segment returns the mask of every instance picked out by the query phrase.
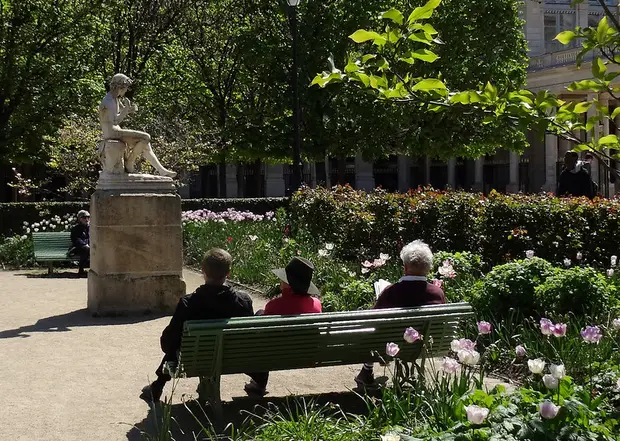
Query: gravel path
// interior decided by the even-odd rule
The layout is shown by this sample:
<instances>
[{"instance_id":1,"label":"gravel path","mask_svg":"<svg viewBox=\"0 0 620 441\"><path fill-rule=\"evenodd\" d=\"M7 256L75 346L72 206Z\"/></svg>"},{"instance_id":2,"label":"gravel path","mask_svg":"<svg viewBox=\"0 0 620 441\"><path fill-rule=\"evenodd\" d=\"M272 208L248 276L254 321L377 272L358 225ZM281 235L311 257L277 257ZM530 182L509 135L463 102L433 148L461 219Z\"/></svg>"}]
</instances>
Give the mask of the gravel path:
<instances>
[{"instance_id":1,"label":"gravel path","mask_svg":"<svg viewBox=\"0 0 620 441\"><path fill-rule=\"evenodd\" d=\"M92 318L86 310L87 290L86 279L74 278L74 272L62 270L55 277L49 278L40 271L0 272L0 404L0 440L23 441L67 441L104 440L108 441L139 440L139 432L131 427L137 424L143 427L150 407L138 398L141 388L154 378L154 371L162 356L159 346L159 337L170 318L148 316L133 318ZM342 392L354 386L353 378L358 366L276 372L272 374L269 387L270 397L286 396L292 394ZM243 375L231 375L222 378L222 399L227 400L244 396L243 387L248 378ZM183 394L195 395L197 379L187 379L180 382L175 392L175 401L179 402ZM202 283L201 274L189 270L184 273L189 293ZM254 309L263 308L265 301L254 297Z\"/></svg>"}]
</instances>

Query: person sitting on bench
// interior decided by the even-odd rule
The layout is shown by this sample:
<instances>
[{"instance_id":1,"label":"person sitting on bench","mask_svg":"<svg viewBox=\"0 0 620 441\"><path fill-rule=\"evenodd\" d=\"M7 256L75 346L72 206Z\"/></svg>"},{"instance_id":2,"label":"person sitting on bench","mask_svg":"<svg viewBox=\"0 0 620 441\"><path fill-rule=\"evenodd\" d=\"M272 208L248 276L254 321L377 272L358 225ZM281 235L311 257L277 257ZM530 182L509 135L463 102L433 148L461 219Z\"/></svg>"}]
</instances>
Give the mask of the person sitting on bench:
<instances>
[{"instance_id":1,"label":"person sitting on bench","mask_svg":"<svg viewBox=\"0 0 620 441\"><path fill-rule=\"evenodd\" d=\"M227 251L216 248L208 250L202 260L202 270L205 282L193 293L182 297L170 322L161 335L160 344L165 355L156 372L157 378L154 382L142 389L141 398L150 403L159 402L164 386L171 378L168 372L163 372L165 362L177 362L177 353L180 348L184 322L190 320L200 320L223 319L235 317L247 317L254 316L252 300L247 294L236 291L225 284L232 262L232 257Z\"/></svg>"},{"instance_id":2,"label":"person sitting on bench","mask_svg":"<svg viewBox=\"0 0 620 441\"><path fill-rule=\"evenodd\" d=\"M434 304L446 304L446 299L442 289L427 281L427 276L433 266L433 255L429 246L422 241L417 240L408 244L401 250L400 257L404 265L404 276L396 283L385 288L379 296L373 309L402 308L408 308ZM375 385L375 380L373 372L373 363L365 363L359 374L354 378L359 387L371 387Z\"/></svg>"},{"instance_id":3,"label":"person sitting on bench","mask_svg":"<svg viewBox=\"0 0 620 441\"><path fill-rule=\"evenodd\" d=\"M299 257L294 257L285 268L271 270L281 280L280 284L281 296L268 301L263 311L258 311L256 315L294 315L318 313L322 313L322 305L318 298L312 297L321 294L312 281L314 267L312 263L306 259ZM252 379L244 388L248 395L264 396L267 392L266 388L269 377L269 372L248 374Z\"/></svg>"},{"instance_id":4,"label":"person sitting on bench","mask_svg":"<svg viewBox=\"0 0 620 441\"><path fill-rule=\"evenodd\" d=\"M85 268L90 267L90 242L89 229L90 215L88 211L84 210L80 210L77 215L77 224L73 227L72 227L70 236L72 245L68 252L68 255L79 257L79 264L78 275L86 275Z\"/></svg>"}]
</instances>

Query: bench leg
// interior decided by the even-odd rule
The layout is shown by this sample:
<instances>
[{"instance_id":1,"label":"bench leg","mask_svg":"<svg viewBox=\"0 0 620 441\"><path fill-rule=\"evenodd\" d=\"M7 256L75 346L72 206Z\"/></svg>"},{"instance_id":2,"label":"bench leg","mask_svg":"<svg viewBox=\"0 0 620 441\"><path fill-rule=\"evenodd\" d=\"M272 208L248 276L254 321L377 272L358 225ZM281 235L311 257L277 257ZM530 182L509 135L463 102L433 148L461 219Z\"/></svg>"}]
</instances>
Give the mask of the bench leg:
<instances>
[{"instance_id":1,"label":"bench leg","mask_svg":"<svg viewBox=\"0 0 620 441\"><path fill-rule=\"evenodd\" d=\"M204 403L209 402L213 409L216 420L221 420L223 416L223 411L220 392L220 376L215 377L200 377L200 381L198 389L199 401Z\"/></svg>"},{"instance_id":2,"label":"bench leg","mask_svg":"<svg viewBox=\"0 0 620 441\"><path fill-rule=\"evenodd\" d=\"M48 274L53 274L53 262L49 262L48 265Z\"/></svg>"}]
</instances>

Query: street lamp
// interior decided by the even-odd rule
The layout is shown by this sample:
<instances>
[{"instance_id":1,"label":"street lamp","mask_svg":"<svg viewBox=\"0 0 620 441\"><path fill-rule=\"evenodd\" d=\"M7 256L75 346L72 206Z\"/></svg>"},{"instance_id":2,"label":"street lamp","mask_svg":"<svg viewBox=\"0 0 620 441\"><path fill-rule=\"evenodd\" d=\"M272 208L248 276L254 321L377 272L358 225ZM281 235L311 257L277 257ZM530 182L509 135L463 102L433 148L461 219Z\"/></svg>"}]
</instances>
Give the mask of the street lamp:
<instances>
[{"instance_id":1,"label":"street lamp","mask_svg":"<svg viewBox=\"0 0 620 441\"><path fill-rule=\"evenodd\" d=\"M292 73L291 86L293 94L293 160L292 191L296 191L301 186L302 182L301 142L300 133L300 119L299 104L298 81L297 48L297 21L296 8L299 4L301 0L287 0L289 12L292 37Z\"/></svg>"}]
</instances>

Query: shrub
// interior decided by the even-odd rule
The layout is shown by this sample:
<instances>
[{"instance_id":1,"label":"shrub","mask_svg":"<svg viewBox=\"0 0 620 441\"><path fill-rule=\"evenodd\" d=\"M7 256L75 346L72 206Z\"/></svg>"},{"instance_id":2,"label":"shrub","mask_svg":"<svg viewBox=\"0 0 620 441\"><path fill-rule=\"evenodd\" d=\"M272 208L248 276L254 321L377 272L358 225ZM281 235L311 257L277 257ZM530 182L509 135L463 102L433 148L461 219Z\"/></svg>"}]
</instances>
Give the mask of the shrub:
<instances>
[{"instance_id":1,"label":"shrub","mask_svg":"<svg viewBox=\"0 0 620 441\"><path fill-rule=\"evenodd\" d=\"M568 269L559 269L535 289L536 304L546 307L548 311L558 314L574 313L578 315L586 315L597 316L616 307L617 301L615 296L616 288L600 273L589 267L575 267Z\"/></svg>"},{"instance_id":2,"label":"shrub","mask_svg":"<svg viewBox=\"0 0 620 441\"><path fill-rule=\"evenodd\" d=\"M21 268L32 266L34 265L34 252L32 240L30 236L15 236L4 239L0 239L0 267Z\"/></svg>"},{"instance_id":3,"label":"shrub","mask_svg":"<svg viewBox=\"0 0 620 441\"><path fill-rule=\"evenodd\" d=\"M442 251L434 254L434 262L432 272L436 278L442 280L442 288L449 302L455 302L462 301L467 298L477 280L481 278L483 274L483 263L481 257L468 252L461 252L451 253ZM454 271L454 277L446 277L439 273L439 268L443 266L447 261Z\"/></svg>"},{"instance_id":4,"label":"shrub","mask_svg":"<svg viewBox=\"0 0 620 441\"><path fill-rule=\"evenodd\" d=\"M484 317L493 317L498 320L509 316L512 308L525 316L542 314L547 307L538 303L535 293L536 287L544 283L546 279L554 274L554 267L548 262L540 258L535 258L520 260L497 266L475 285L470 300L477 312Z\"/></svg>"}]
</instances>

